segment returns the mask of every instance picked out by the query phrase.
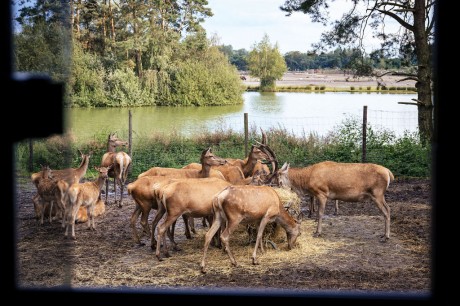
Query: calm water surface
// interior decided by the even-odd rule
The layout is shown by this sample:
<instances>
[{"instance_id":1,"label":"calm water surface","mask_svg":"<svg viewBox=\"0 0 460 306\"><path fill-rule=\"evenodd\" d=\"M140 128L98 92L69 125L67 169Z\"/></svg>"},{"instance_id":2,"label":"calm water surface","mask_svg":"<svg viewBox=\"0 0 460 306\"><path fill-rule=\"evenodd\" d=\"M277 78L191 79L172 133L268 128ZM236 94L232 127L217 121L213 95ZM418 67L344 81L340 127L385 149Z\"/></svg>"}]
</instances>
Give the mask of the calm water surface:
<instances>
[{"instance_id":1,"label":"calm water surface","mask_svg":"<svg viewBox=\"0 0 460 306\"><path fill-rule=\"evenodd\" d=\"M414 132L417 128L417 107L410 105L398 104L398 102L410 102L412 98L416 98L416 94L346 93L269 93L248 92L244 94L244 103L240 105L203 107L145 107L131 108L133 132L134 136L139 135L148 135L156 133L180 133L186 135L201 133L206 130L212 131L218 129L231 129L235 131L244 131L244 113L248 113L249 123L250 128L257 128L261 127L267 130L271 127L284 128L297 136L312 133L319 135L325 135L336 126L341 124L346 118L353 117L362 120L364 105L368 107L368 122L372 127L390 129L401 135L405 131ZM129 122L129 108L104 108L102 109L67 109L67 129L71 130L78 139L90 138L97 134L118 131L127 131Z\"/></svg>"}]
</instances>

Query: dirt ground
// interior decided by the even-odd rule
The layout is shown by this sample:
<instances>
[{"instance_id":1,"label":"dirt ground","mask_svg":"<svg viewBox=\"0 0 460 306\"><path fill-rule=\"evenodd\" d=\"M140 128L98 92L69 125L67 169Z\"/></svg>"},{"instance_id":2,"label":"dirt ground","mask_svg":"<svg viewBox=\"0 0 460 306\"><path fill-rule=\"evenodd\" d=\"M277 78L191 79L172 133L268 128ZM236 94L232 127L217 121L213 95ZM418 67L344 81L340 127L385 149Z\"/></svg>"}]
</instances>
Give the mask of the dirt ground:
<instances>
[{"instance_id":1,"label":"dirt ground","mask_svg":"<svg viewBox=\"0 0 460 306\"><path fill-rule=\"evenodd\" d=\"M365 87L369 86L376 87L377 85L376 77L370 77L352 78L354 76L337 71L336 73L316 73L312 70L308 72L289 72L285 73L281 80L276 81L276 86L301 86L314 85L338 88L350 88L351 86L358 87ZM381 78L386 87L399 87L397 86L411 87L415 87L415 81L409 80L401 81L404 77L388 75L385 75ZM259 86L261 80L245 75L246 79L243 83L248 86Z\"/></svg>"},{"instance_id":2,"label":"dirt ground","mask_svg":"<svg viewBox=\"0 0 460 306\"><path fill-rule=\"evenodd\" d=\"M396 179L390 186L385 198L391 209L391 239L383 244L378 240L384 229L383 217L372 202L358 203L339 203L339 216L334 216L332 202L328 204L323 225L323 235L319 238L312 237L317 223L313 218L303 217L301 234L294 249L288 250L284 234L275 237L276 249L266 244L265 253L258 253L260 265L252 265L251 258L254 244L249 245L244 226L233 236L230 243L239 266L233 268L227 255L220 249L211 246L208 252L207 274L201 274L200 268L205 230L200 221L196 223L197 233L189 241L184 235L182 219L178 221L175 238L182 250L171 252L171 257L158 261L150 247L150 238L143 237L144 246L139 246L134 243L129 222L135 205L131 197L126 194L124 206L120 208L112 203L107 204L105 214L96 218L96 232L86 230L86 224L76 224L76 240L64 239L64 231L58 221L38 226L31 198L35 193L35 188L27 178L17 178L17 240L18 284L19 288L53 288L58 287L150 290L167 289L217 290L224 289L284 290L299 292L312 292L326 290L345 292L389 292L417 294L429 294L431 290L431 185L428 179ZM113 194L109 194L109 202L113 202ZM149 221L153 218L155 211L151 211Z\"/></svg>"}]
</instances>

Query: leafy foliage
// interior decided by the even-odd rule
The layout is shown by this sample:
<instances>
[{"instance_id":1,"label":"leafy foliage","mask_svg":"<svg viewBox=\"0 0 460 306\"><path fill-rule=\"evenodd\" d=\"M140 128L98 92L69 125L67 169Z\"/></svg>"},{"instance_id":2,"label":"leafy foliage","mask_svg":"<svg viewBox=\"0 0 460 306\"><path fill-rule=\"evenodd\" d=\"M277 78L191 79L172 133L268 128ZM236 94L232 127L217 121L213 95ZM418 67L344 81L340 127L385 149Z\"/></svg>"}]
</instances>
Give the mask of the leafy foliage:
<instances>
[{"instance_id":1,"label":"leafy foliage","mask_svg":"<svg viewBox=\"0 0 460 306\"><path fill-rule=\"evenodd\" d=\"M248 66L251 76L260 78L260 91L274 91L276 86L275 81L280 79L287 70L286 63L278 48L277 43L273 46L271 45L270 40L267 34L265 34L262 40L258 44L253 47L248 56Z\"/></svg>"}]
</instances>

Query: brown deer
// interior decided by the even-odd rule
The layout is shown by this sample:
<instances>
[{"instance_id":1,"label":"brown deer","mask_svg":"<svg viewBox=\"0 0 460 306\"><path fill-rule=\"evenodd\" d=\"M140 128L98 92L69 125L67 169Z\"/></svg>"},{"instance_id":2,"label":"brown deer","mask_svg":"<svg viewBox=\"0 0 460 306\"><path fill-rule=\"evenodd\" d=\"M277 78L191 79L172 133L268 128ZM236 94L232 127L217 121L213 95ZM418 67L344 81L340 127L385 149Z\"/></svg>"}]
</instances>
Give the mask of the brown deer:
<instances>
[{"instance_id":1,"label":"brown deer","mask_svg":"<svg viewBox=\"0 0 460 306\"><path fill-rule=\"evenodd\" d=\"M129 168L131 164L132 160L130 156L125 152L121 151L117 152L115 148L122 146L124 147L128 145L128 142L120 140L114 133L110 133L108 137L107 146L107 152L103 155L100 167L107 167L113 165L110 169L108 178L113 178L114 198L114 203L118 203L118 207L122 207L123 203L123 197L124 187L128 174ZM105 201L109 205L108 197L109 179L106 182L106 188L105 192L106 196ZM117 183L120 190L120 195L119 199L117 199Z\"/></svg>"},{"instance_id":2,"label":"brown deer","mask_svg":"<svg viewBox=\"0 0 460 306\"><path fill-rule=\"evenodd\" d=\"M166 211L167 214L165 220L158 226L158 243L156 243L156 256L161 262L160 245L163 244L165 257L169 257L168 247L166 243L165 234L166 230L183 214L187 214L191 217L197 218L210 217L212 214L212 199L216 194L231 184L227 181L217 178L201 178L199 179L191 179L181 180L168 184L161 189L159 194L161 198L161 203L159 206L155 219L152 223L152 242L151 246L153 250L155 245L154 236L154 222L158 222ZM172 241L174 247L177 248L176 242Z\"/></svg>"},{"instance_id":3,"label":"brown deer","mask_svg":"<svg viewBox=\"0 0 460 306\"><path fill-rule=\"evenodd\" d=\"M56 200L51 203L52 205L55 201L60 212L62 217L62 227L66 226L65 225L65 208L67 189L71 184L79 182L85 175L89 166L89 162L92 152L85 154L78 150L81 156L81 162L78 168L69 168L53 170L52 175L56 185L55 192ZM31 178L33 182L37 188L41 178L43 175L43 170L32 174ZM38 193L33 198L34 204L42 202ZM54 211L53 210L53 205L50 206L50 212Z\"/></svg>"},{"instance_id":4,"label":"brown deer","mask_svg":"<svg viewBox=\"0 0 460 306\"><path fill-rule=\"evenodd\" d=\"M204 250L201 265L201 269L202 273L206 273L206 258L207 250L212 239L218 230L222 227L224 228L220 236L221 241L234 267L238 265L230 249L229 238L240 223L245 224L257 222L259 223L256 242L252 256L252 263L255 265L259 264L257 257L257 250L260 245L261 252L264 253L263 243L261 241L266 225L271 222L275 222L285 229L287 235L288 249L292 249L295 244L297 238L300 234L300 227L301 219L296 219L289 214L285 209L277 193L272 187L266 186L238 185L240 186L229 186L215 196L212 202L213 222L211 227L205 236Z\"/></svg>"},{"instance_id":5,"label":"brown deer","mask_svg":"<svg viewBox=\"0 0 460 306\"><path fill-rule=\"evenodd\" d=\"M42 170L39 172L43 175L38 181L37 185L38 195L38 199L35 198L33 199L34 203L40 198L41 210L39 221L42 226L44 221L44 216L46 208L48 208L49 214L49 222L52 223L53 201L56 201L56 180L53 178L52 171L47 165L45 166L42 165Z\"/></svg>"},{"instance_id":6,"label":"brown deer","mask_svg":"<svg viewBox=\"0 0 460 306\"><path fill-rule=\"evenodd\" d=\"M200 169L190 168L179 168L157 167L153 167L142 173L138 175L138 178L149 176L168 176L176 178L199 178L214 177L225 180L225 178L221 172L217 170L212 169L212 166L224 165L228 162L226 160L220 157L214 155L211 148L206 148L208 149L203 150L200 157Z\"/></svg>"},{"instance_id":7,"label":"brown deer","mask_svg":"<svg viewBox=\"0 0 460 306\"><path fill-rule=\"evenodd\" d=\"M245 178L243 173L240 167L232 165L228 163L224 165L214 166L213 169L220 171L224 177L224 179L235 185L241 185L246 184L250 181L250 177L249 180ZM194 169L201 170L201 164L197 163L191 163L183 167L183 169Z\"/></svg>"},{"instance_id":8,"label":"brown deer","mask_svg":"<svg viewBox=\"0 0 460 306\"><path fill-rule=\"evenodd\" d=\"M370 199L373 201L384 216L384 222L385 226L384 233L381 237L382 241L387 241L390 237L390 208L386 202L384 195L389 185L394 179L392 172L383 166L371 163L340 163L330 161L326 161L301 168L290 168L289 164L285 163L282 168L278 170L274 177L274 181L278 181L279 185L288 188L295 190L299 190L314 197L319 201L317 230L313 235L320 236L322 232L322 220L327 199L338 200L349 202L360 202Z\"/></svg>"},{"instance_id":9,"label":"brown deer","mask_svg":"<svg viewBox=\"0 0 460 306\"><path fill-rule=\"evenodd\" d=\"M131 217L130 223L133 231L133 238L136 243L141 244L139 236L137 232L135 224L141 213L141 224L145 233L151 233L147 222L149 213L151 209L157 210L159 200L157 197L159 188L175 179L204 178L211 176L211 167L218 165L222 165L227 162L218 156L214 155L210 147L202 151L200 158L202 169L187 169L165 168L157 167L151 168L151 174L155 170L158 175L148 175L139 177L136 181L128 184L128 194L130 194L136 203L135 209ZM160 218L156 218L152 224L152 232L153 234L152 241L156 246L155 233L155 228ZM191 237L186 215L184 221L186 225L186 237L190 239ZM215 172L218 178L222 179L223 177L219 171ZM172 229L172 234L175 232Z\"/></svg>"},{"instance_id":10,"label":"brown deer","mask_svg":"<svg viewBox=\"0 0 460 306\"><path fill-rule=\"evenodd\" d=\"M88 226L88 229L95 230L94 213L95 204L99 199L100 192L108 178L108 173L112 165L108 167L93 167L99 172L98 178L94 181L90 181L82 183L75 183L69 186L67 194L68 204L67 202L68 207L67 211L65 233L64 235L67 239L69 228L71 231L71 238L75 240L76 239L75 232L75 221L80 207L86 207L89 213L89 217L87 222Z\"/></svg>"},{"instance_id":11,"label":"brown deer","mask_svg":"<svg viewBox=\"0 0 460 306\"><path fill-rule=\"evenodd\" d=\"M155 219L159 220L166 211L167 215L163 223L159 226L158 233L158 242L156 246L156 256L161 261L160 242L163 242L165 256L169 256L168 250L164 234L167 228L183 213L195 218L200 217L205 217L209 220L212 219L212 201L214 196L219 192L232 184L225 180L209 178L195 179L183 180L171 183L160 189L159 194L161 201ZM274 166L273 171L277 171L276 162L272 161ZM173 245L177 247L174 241L172 241ZM153 222L159 222L154 220ZM152 229L153 232L153 224Z\"/></svg>"},{"instance_id":12,"label":"brown deer","mask_svg":"<svg viewBox=\"0 0 460 306\"><path fill-rule=\"evenodd\" d=\"M239 167L242 171L245 177L246 178L250 177L256 172L254 171L260 170L266 173L270 173L270 169L264 164L260 161L268 158L264 154L262 150L260 150L257 146L253 145L249 153L248 157L243 160L239 159L235 159L227 158L228 163L235 166Z\"/></svg>"}]
</instances>

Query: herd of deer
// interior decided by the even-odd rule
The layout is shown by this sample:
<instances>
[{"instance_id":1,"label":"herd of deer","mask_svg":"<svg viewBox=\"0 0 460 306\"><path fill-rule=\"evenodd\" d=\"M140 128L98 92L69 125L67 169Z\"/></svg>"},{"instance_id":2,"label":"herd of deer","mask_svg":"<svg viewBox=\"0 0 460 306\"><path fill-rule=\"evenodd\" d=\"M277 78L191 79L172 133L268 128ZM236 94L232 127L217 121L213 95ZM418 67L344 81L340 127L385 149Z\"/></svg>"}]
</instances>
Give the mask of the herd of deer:
<instances>
[{"instance_id":1,"label":"herd of deer","mask_svg":"<svg viewBox=\"0 0 460 306\"><path fill-rule=\"evenodd\" d=\"M201 271L206 274L206 256L209 245L223 246L233 265L238 265L229 247L229 238L239 224L258 224L257 238L252 256L252 264L258 264L257 251L265 252L261 240L267 223L277 223L286 231L288 248L293 248L300 233L300 216L294 217L288 213L273 186L290 189L301 197L310 196L310 214L314 209L314 198L318 203L316 237L322 234L322 221L327 199L336 200L336 214L338 201L355 202L371 199L383 214L385 223L382 242L390 238L390 209L385 200L384 194L394 177L390 170L380 165L369 163L341 163L326 161L302 168L291 167L286 162L280 169L274 152L267 144L266 134L262 131L262 143L253 144L246 160L215 157L210 147L202 151L199 164L193 163L180 168L153 167L138 175L137 179L127 185L127 192L135 202L135 208L130 219L134 242L143 245L135 225L140 215L143 232L151 239L151 247L159 261L163 255L169 257L166 233L173 248L179 249L174 239L174 230L177 219L182 216L185 226L185 237L191 238L190 231L194 231L193 218L201 218L210 225L205 237ZM46 166L31 176L38 192L33 198L37 219L43 225L44 215L48 213L50 223L53 216L60 216L66 239L70 229L72 238L76 239L74 226L76 221L87 222L89 229L95 230L94 217L104 212L105 206L101 191L105 183L105 202L108 203L108 178L113 178L114 184L115 201L120 208L123 204L123 191L131 161L130 155L116 149L128 144L111 133L108 138L107 151L103 156L100 166L95 168L99 174L97 180L81 182L88 168L91 155L80 152L82 160L79 167L60 170L53 170ZM152 209L157 211L149 229L148 216ZM120 190L119 200L117 196L117 183ZM165 221L158 225L163 216Z\"/></svg>"}]
</instances>

